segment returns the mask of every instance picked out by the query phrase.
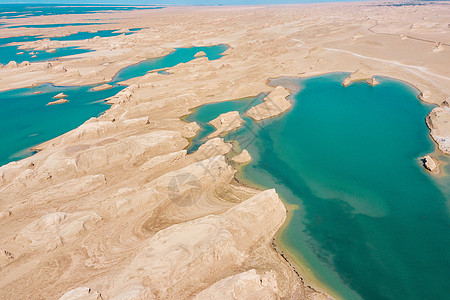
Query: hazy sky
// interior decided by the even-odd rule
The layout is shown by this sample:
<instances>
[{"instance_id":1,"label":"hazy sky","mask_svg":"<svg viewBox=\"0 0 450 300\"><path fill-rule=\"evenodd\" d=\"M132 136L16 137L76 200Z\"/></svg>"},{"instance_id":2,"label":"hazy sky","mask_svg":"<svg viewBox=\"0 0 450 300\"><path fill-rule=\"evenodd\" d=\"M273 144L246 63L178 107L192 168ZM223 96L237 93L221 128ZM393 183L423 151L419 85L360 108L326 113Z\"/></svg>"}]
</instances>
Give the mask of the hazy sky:
<instances>
[{"instance_id":1,"label":"hazy sky","mask_svg":"<svg viewBox=\"0 0 450 300\"><path fill-rule=\"evenodd\" d=\"M273 0L22 0L0 0L0 4L3 3L47 3L70 4L127 4L131 5L135 4L154 5L162 4L165 5L216 5L220 4L225 5L236 5L243 4L241 5L258 4L282 4L301 3L324 2L343 2L354 1L352 0L277 0L279 1Z\"/></svg>"}]
</instances>

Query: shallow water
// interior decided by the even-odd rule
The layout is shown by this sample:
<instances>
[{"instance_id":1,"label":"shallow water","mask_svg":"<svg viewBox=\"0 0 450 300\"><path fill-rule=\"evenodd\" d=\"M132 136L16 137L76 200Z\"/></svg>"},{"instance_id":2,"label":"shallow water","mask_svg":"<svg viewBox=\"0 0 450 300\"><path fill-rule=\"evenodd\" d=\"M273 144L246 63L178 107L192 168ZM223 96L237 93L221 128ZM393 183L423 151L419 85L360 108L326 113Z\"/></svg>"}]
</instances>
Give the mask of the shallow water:
<instances>
[{"instance_id":1,"label":"shallow water","mask_svg":"<svg viewBox=\"0 0 450 300\"><path fill-rule=\"evenodd\" d=\"M345 88L339 83L349 74L332 74L306 79L287 79L272 83L301 86L301 91L293 97L293 108L281 116L260 122L253 122L247 118L244 127L226 137L236 141L249 151L253 159L242 171L239 178L263 187L275 187L286 202L297 205L290 222L280 236L284 248L303 262L310 271L336 294L345 299L444 299L448 297L450 277L450 245L448 205L450 181L449 177L434 178L425 172L417 158L434 150L424 119L432 107L418 102L416 89L404 83L385 78L377 78L382 84L373 87L361 82ZM202 106L195 113L202 126L222 112L239 109L220 103ZM192 149L202 142L194 139ZM190 116L189 121L198 120Z\"/></svg>"},{"instance_id":2,"label":"shallow water","mask_svg":"<svg viewBox=\"0 0 450 300\"><path fill-rule=\"evenodd\" d=\"M51 61L57 58L73 55L95 51L93 50L80 48L78 47L68 47L56 48L54 52L48 52L44 50L39 51L35 50L24 50L18 49L18 46L4 46L0 48L0 63L4 65L8 64L11 61L15 61L16 63L20 63L25 61L32 62Z\"/></svg>"},{"instance_id":3,"label":"shallow water","mask_svg":"<svg viewBox=\"0 0 450 300\"><path fill-rule=\"evenodd\" d=\"M36 24L28 25L24 24L18 25L4 26L7 28L54 28L59 27L78 26L83 26L96 25L100 25L109 24L107 23L55 23L53 24Z\"/></svg>"},{"instance_id":4,"label":"shallow water","mask_svg":"<svg viewBox=\"0 0 450 300\"><path fill-rule=\"evenodd\" d=\"M86 14L102 12L117 11L144 10L142 9L162 9L162 6L147 6L143 7L129 6L99 5L86 4L88 5L78 4L72 4L68 5L58 4L47 4L41 3L37 4L27 3L22 3L18 4L0 4L0 19L20 18L24 16L28 17L33 16L59 15L64 14L64 15L71 14Z\"/></svg>"},{"instance_id":5,"label":"shallow water","mask_svg":"<svg viewBox=\"0 0 450 300\"><path fill-rule=\"evenodd\" d=\"M94 50L77 47L66 47L56 48L54 52L30 50L23 50L19 49L19 45L8 45L8 44L17 42L17 43L33 41L43 39L45 38L42 36L19 36L21 37L0 38L0 64L6 64L11 61L15 61L18 63L25 61L33 62L50 61L62 57L84 53L91 52ZM118 33L117 30L102 30L94 32L80 32L61 37L51 37L50 40L65 41L74 41L94 38L95 36L104 37L108 37L120 35L129 35L135 33L142 28L134 28L129 31L131 32L122 33ZM17 54L22 52L24 54Z\"/></svg>"},{"instance_id":6,"label":"shallow water","mask_svg":"<svg viewBox=\"0 0 450 300\"><path fill-rule=\"evenodd\" d=\"M42 85L32 88L26 88L0 92L0 146L0 166L12 161L24 158L33 154L26 149L51 139L75 128L91 117L97 117L110 107L102 100L112 96L127 86L116 84L125 80L144 75L149 71L161 68L168 68L180 63L192 60L197 52L204 51L211 61L220 58L222 53L227 49L227 45L214 45L216 46L204 47L178 48L173 52L163 57L148 60L122 69L109 84L113 85L112 89L94 92L90 90L96 85L68 87L55 86L48 84ZM61 92L67 95L68 103L48 106L48 102L53 101L52 97Z\"/></svg>"}]
</instances>

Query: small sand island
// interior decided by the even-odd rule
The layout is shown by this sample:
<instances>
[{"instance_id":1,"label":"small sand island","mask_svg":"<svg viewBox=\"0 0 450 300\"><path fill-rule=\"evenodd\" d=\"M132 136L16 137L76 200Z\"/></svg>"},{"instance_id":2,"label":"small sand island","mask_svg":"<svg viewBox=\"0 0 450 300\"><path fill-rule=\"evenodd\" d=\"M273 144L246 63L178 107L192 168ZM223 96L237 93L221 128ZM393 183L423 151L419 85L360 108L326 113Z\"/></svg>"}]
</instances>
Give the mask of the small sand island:
<instances>
[{"instance_id":1,"label":"small sand island","mask_svg":"<svg viewBox=\"0 0 450 300\"><path fill-rule=\"evenodd\" d=\"M439 168L438 164L430 155L426 155L426 156L422 158L423 164L425 168L426 169L432 173L436 174L439 173Z\"/></svg>"},{"instance_id":2,"label":"small sand island","mask_svg":"<svg viewBox=\"0 0 450 300\"><path fill-rule=\"evenodd\" d=\"M99 86L97 86L92 88L93 91L101 91L109 89L111 89L113 86L109 84L103 84Z\"/></svg>"},{"instance_id":3,"label":"small sand island","mask_svg":"<svg viewBox=\"0 0 450 300\"><path fill-rule=\"evenodd\" d=\"M58 94L53 97L53 99L60 99L65 98L68 96L66 95L65 94L61 92L61 93Z\"/></svg>"},{"instance_id":4,"label":"small sand island","mask_svg":"<svg viewBox=\"0 0 450 300\"><path fill-rule=\"evenodd\" d=\"M264 102L254 107L247 111L246 115L257 121L263 120L269 118L279 115L291 108L292 105L290 101L286 99L290 94L289 90L281 86L277 86L272 92L270 92L268 96L264 98Z\"/></svg>"},{"instance_id":5,"label":"small sand island","mask_svg":"<svg viewBox=\"0 0 450 300\"><path fill-rule=\"evenodd\" d=\"M207 54L203 51L200 51L198 52L193 56L197 58L198 57L205 57L206 55Z\"/></svg>"},{"instance_id":6,"label":"small sand island","mask_svg":"<svg viewBox=\"0 0 450 300\"><path fill-rule=\"evenodd\" d=\"M59 100L52 101L47 103L47 105L51 105L60 104L66 103L69 101L66 99L57 99Z\"/></svg>"}]
</instances>

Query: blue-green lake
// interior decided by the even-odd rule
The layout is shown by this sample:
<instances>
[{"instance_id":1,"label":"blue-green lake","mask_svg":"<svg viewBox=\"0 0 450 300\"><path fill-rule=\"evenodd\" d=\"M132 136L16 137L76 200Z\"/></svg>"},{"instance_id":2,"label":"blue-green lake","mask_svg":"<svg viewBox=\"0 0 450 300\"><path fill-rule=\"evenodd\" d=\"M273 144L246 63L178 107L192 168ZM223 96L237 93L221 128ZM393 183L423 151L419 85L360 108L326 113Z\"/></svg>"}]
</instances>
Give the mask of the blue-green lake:
<instances>
[{"instance_id":1,"label":"blue-green lake","mask_svg":"<svg viewBox=\"0 0 450 300\"><path fill-rule=\"evenodd\" d=\"M14 61L20 63L24 61L35 62L54 60L57 58L94 51L89 49L77 47L66 47L56 48L54 52L31 50L23 50L19 49L19 45L8 45L11 43L20 43L33 41L43 39L43 36L17 36L19 37L0 38L0 63L5 65L11 61ZM101 30L93 32L84 31L61 37L51 37L50 40L65 41L73 41L89 39L93 38L97 36L102 37L108 37L120 35L129 35L135 33L142 28L133 28L125 33L120 33L115 30Z\"/></svg>"},{"instance_id":2,"label":"blue-green lake","mask_svg":"<svg viewBox=\"0 0 450 300\"><path fill-rule=\"evenodd\" d=\"M275 85L295 86L301 89L291 97L293 109L277 117L257 123L242 115L248 108L260 102L264 96L202 106L186 117L187 121L198 121L202 128L199 136L193 139L189 150L195 150L213 129L206 123L225 112L238 109L246 122L244 126L226 136L225 140L234 140L251 153L252 161L241 169L238 179L262 188L275 188L286 203L298 206L290 211L290 222L280 234L278 240L290 257L303 265L336 296L345 299L448 299L450 276L450 223L448 206L450 181L448 176L434 177L427 173L420 164L420 157L435 150L424 120L433 107L422 103L417 98L418 91L408 84L383 77L376 78L382 84L372 87L361 81L344 88L340 83L349 74L335 73L304 79L285 78L271 81Z\"/></svg>"},{"instance_id":3,"label":"blue-green lake","mask_svg":"<svg viewBox=\"0 0 450 300\"><path fill-rule=\"evenodd\" d=\"M138 10L157 9L162 9L162 6L153 6L149 5L143 6L118 5L86 4L57 4L35 3L5 3L0 5L0 19L10 19L37 16L60 15L83 14L89 14L103 12L114 12Z\"/></svg>"},{"instance_id":4,"label":"blue-green lake","mask_svg":"<svg viewBox=\"0 0 450 300\"><path fill-rule=\"evenodd\" d=\"M164 57L150 59L122 69L109 84L113 85L113 88L107 90L94 92L91 89L97 85L64 87L46 84L31 88L26 88L0 92L0 146L0 166L12 161L24 158L34 153L27 150L36 145L51 139L75 128L91 117L97 117L110 107L103 100L114 95L127 86L118 84L118 82L145 75L148 71L170 67L193 60L196 53L200 51L204 51L209 60L219 59L228 47L224 45L214 45L216 46L202 47L179 48ZM62 92L67 95L69 102L58 105L45 105L49 102L53 101L52 97Z\"/></svg>"}]
</instances>

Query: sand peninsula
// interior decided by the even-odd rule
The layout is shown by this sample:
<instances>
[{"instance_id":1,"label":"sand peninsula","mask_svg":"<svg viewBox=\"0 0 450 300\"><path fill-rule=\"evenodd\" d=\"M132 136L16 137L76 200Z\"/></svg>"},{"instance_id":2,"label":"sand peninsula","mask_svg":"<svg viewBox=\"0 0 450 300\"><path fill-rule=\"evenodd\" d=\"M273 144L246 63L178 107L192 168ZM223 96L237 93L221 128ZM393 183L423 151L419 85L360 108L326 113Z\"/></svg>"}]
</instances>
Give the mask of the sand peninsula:
<instances>
[{"instance_id":1,"label":"sand peninsula","mask_svg":"<svg viewBox=\"0 0 450 300\"><path fill-rule=\"evenodd\" d=\"M304 77L331 72L360 72L368 75L354 77L358 80L369 80L374 75L387 76L409 82L422 92L422 100L439 106L427 120L433 138L443 152L448 152L449 123L438 121L447 119L450 112L444 104L450 95L450 36L448 32L449 5L444 2L429 4L417 9L413 6L392 7L365 2L276 6L234 7L170 7L160 10L104 13L94 14L99 20L115 18L116 24L93 25L90 30L145 28L134 34L78 41L21 43L23 48L46 49L70 46L86 47L95 51L61 59L50 63L9 64L0 68L0 91L50 82L59 85L103 84L108 82L123 67L171 52L176 47L197 46L224 43L230 46L222 59L211 61L204 57L170 68L170 76L153 73L124 82L130 86L110 100L111 108L98 118L92 118L76 129L36 147L40 152L26 159L0 167L0 268L0 288L5 299L23 298L36 299L235 299L330 299L325 288L297 264L297 272L272 246L273 237L286 220L286 209L274 190L259 191L239 184L235 179L228 155L233 146L219 137L210 140L189 156L185 149L199 127L180 120L194 108L203 104L247 97L276 90L266 84L268 79L284 76ZM61 23L61 17L76 23L84 21L93 15L37 16L10 21L15 24ZM44 34L48 36L61 35L59 28L2 28L0 32L4 36ZM64 27L65 34L77 33L80 27Z\"/></svg>"}]
</instances>

